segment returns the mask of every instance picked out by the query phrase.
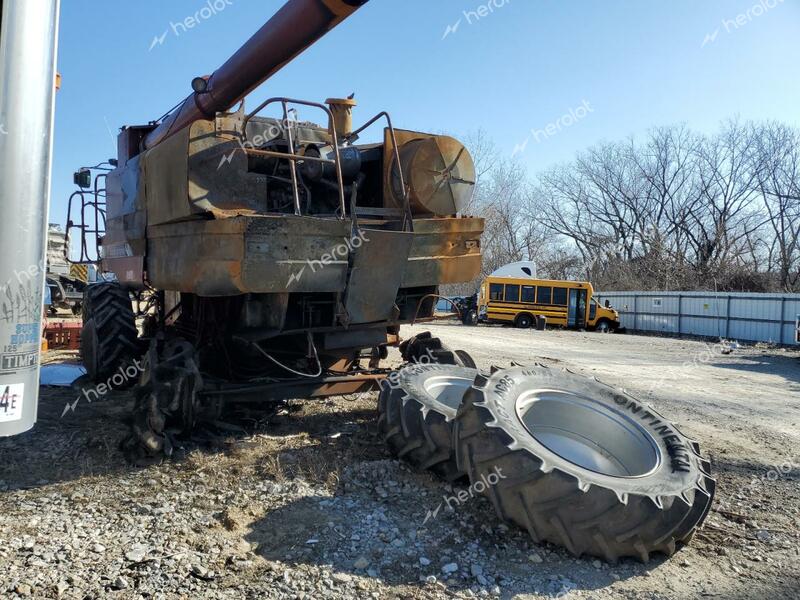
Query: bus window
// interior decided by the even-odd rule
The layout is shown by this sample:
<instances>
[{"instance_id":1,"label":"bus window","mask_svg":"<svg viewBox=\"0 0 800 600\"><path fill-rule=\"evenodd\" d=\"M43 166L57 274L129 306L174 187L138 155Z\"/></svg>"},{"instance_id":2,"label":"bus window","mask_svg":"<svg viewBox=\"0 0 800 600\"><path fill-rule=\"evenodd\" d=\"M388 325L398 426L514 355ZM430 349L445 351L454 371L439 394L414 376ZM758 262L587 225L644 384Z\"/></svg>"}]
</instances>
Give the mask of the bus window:
<instances>
[{"instance_id":1,"label":"bus window","mask_svg":"<svg viewBox=\"0 0 800 600\"><path fill-rule=\"evenodd\" d=\"M589 316L590 320L594 320L596 318L597 310L597 303L596 301L593 297L590 302L590 309Z\"/></svg>"},{"instance_id":2,"label":"bus window","mask_svg":"<svg viewBox=\"0 0 800 600\"><path fill-rule=\"evenodd\" d=\"M503 284L490 284L490 301L503 301Z\"/></svg>"},{"instance_id":3,"label":"bus window","mask_svg":"<svg viewBox=\"0 0 800 600\"><path fill-rule=\"evenodd\" d=\"M552 304L560 306L567 306L567 288L555 287L553 290L552 300Z\"/></svg>"},{"instance_id":4,"label":"bus window","mask_svg":"<svg viewBox=\"0 0 800 600\"><path fill-rule=\"evenodd\" d=\"M546 304L548 305L552 303L552 287L538 287L538 297L537 304Z\"/></svg>"},{"instance_id":5,"label":"bus window","mask_svg":"<svg viewBox=\"0 0 800 600\"><path fill-rule=\"evenodd\" d=\"M505 302L519 302L520 292L520 285L505 285Z\"/></svg>"},{"instance_id":6,"label":"bus window","mask_svg":"<svg viewBox=\"0 0 800 600\"><path fill-rule=\"evenodd\" d=\"M522 302L531 304L535 303L535 299L536 287L534 286L522 286Z\"/></svg>"}]
</instances>

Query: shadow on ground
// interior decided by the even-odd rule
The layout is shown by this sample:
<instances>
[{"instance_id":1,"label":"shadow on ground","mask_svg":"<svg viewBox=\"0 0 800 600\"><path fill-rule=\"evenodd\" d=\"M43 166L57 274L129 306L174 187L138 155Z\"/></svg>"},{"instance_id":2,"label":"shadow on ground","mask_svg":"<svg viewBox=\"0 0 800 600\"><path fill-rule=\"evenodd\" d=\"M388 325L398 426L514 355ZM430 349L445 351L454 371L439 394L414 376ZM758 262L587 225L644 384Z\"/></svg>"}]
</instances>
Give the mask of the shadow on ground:
<instances>
[{"instance_id":1,"label":"shadow on ground","mask_svg":"<svg viewBox=\"0 0 800 600\"><path fill-rule=\"evenodd\" d=\"M115 390L88 402L80 385L78 381L72 388L41 386L40 391L38 421L33 429L23 434L0 440L0 490L27 489L75 480L84 477L131 473L146 468L131 464L121 449L121 443L128 437L134 400L133 392ZM328 400L311 400L300 403L268 405L258 410L233 407L223 415L224 422L202 427L189 439L175 439L176 451L168 461L181 462L193 451L209 454L226 453L256 433L288 437L302 433L317 439L333 454L352 452L354 447L373 447L378 455L385 456L387 452L368 426L375 422L375 411L363 408L345 412L335 410L307 413L311 403L325 404Z\"/></svg>"},{"instance_id":2,"label":"shadow on ground","mask_svg":"<svg viewBox=\"0 0 800 600\"><path fill-rule=\"evenodd\" d=\"M717 368L769 375L777 375L794 384L792 389L795 391L800 389L800 359L793 356L782 356L774 354L768 354L756 355L750 354L743 356L738 356L737 360L728 362L719 362L712 364Z\"/></svg>"}]
</instances>

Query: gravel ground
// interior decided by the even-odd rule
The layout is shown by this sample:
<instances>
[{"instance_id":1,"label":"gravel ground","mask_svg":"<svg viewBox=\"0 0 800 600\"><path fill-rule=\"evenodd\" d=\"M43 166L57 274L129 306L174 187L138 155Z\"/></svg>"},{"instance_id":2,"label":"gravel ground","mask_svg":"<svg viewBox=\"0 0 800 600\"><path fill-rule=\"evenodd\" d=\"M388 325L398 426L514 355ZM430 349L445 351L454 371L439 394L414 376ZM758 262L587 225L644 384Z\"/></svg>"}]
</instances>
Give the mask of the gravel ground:
<instances>
[{"instance_id":1,"label":"gravel ground","mask_svg":"<svg viewBox=\"0 0 800 600\"><path fill-rule=\"evenodd\" d=\"M458 491L391 458L375 432L376 394L294 403L256 414L238 413L226 416L227 428L199 434L167 462L141 469L126 464L118 448L132 396L118 391L90 404L83 400L61 416L80 390L42 388L39 422L33 432L0 442L0 598L436 598L459 597L547 598L797 598L800 594L800 366L799 353L747 347L722 356L720 348L700 342L662 338L553 331L543 332L439 324L426 327L455 347L471 352L481 368L518 362L563 366L625 388L649 402L702 444L712 461L719 486L715 510L692 543L670 559L609 565L590 559L574 559L558 548L533 545L523 533L498 522L488 502L476 496L460 504L448 499ZM50 353L49 362L74 359L74 355ZM407 327L404 337L426 329Z\"/></svg>"}]
</instances>

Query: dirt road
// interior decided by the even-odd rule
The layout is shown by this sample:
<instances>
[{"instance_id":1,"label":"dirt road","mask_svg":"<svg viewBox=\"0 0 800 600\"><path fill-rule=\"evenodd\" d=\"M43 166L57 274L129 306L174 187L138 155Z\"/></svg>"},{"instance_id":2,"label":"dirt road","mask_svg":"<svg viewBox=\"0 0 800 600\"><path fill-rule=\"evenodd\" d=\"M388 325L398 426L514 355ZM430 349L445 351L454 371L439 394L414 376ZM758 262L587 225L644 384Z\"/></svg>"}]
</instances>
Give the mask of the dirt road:
<instances>
[{"instance_id":1,"label":"dirt road","mask_svg":"<svg viewBox=\"0 0 800 600\"><path fill-rule=\"evenodd\" d=\"M230 414L225 428L201 433L163 464L137 468L125 464L117 444L127 431L123 420L132 400L130 394L114 393L88 404L84 397L66 413L83 391L43 388L39 425L29 434L0 442L0 598L435 598L496 596L506 598L797 598L800 587L800 354L781 350L739 349L726 357L713 345L683 340L556 331L540 332L443 324L428 327L454 347L469 350L481 368L536 362L565 367L628 389L673 420L711 456L718 485L716 509L692 543L669 560L612 565L572 557L558 548L534 546L522 532L499 524L488 502L478 496L460 503L451 488L392 459L375 433L375 395L290 404L267 412ZM426 328L416 327L403 330L406 337Z\"/></svg>"}]
</instances>

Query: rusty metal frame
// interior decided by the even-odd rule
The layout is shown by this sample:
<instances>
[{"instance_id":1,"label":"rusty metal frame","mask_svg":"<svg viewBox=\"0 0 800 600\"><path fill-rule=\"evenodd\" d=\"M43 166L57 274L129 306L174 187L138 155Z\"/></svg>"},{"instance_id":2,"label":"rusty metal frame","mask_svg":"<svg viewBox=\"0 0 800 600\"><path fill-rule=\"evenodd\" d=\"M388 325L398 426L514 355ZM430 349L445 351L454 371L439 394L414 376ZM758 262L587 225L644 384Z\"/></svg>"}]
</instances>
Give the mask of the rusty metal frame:
<instances>
[{"instance_id":1,"label":"rusty metal frame","mask_svg":"<svg viewBox=\"0 0 800 600\"><path fill-rule=\"evenodd\" d=\"M354 385L370 386L374 390L389 376L390 370L386 369L372 371L333 376L329 375L323 376L314 379L300 378L288 380L282 380L269 383L249 384L232 384L228 383L220 384L213 388L208 387L197 394L201 396L231 396L240 394L282 392L279 396L290 398L302 391L312 391L301 396L303 397L324 397L353 392L336 392L337 387L348 388Z\"/></svg>"},{"instance_id":2,"label":"rusty metal frame","mask_svg":"<svg viewBox=\"0 0 800 600\"><path fill-rule=\"evenodd\" d=\"M289 153L264 151L244 150L248 154L269 156L288 160L290 164L296 216L301 216L298 180L296 163L311 160L328 164L334 163L336 171L341 214L339 219L344 220L346 216L346 207L344 191L344 182L341 167L341 159L339 149L339 141L336 133L334 116L328 107L319 103L283 97L275 97L267 100L261 104L253 111L245 117L242 127L242 136L246 138L247 125L254 117L268 106L272 104L280 103L283 110L283 121L287 135L287 140L289 144ZM328 159L307 157L302 155L296 154L292 128L289 123L288 104L293 104L321 109L328 117L330 123L334 126L331 132L335 158L332 162ZM354 220L355 215L351 215Z\"/></svg>"}]
</instances>

